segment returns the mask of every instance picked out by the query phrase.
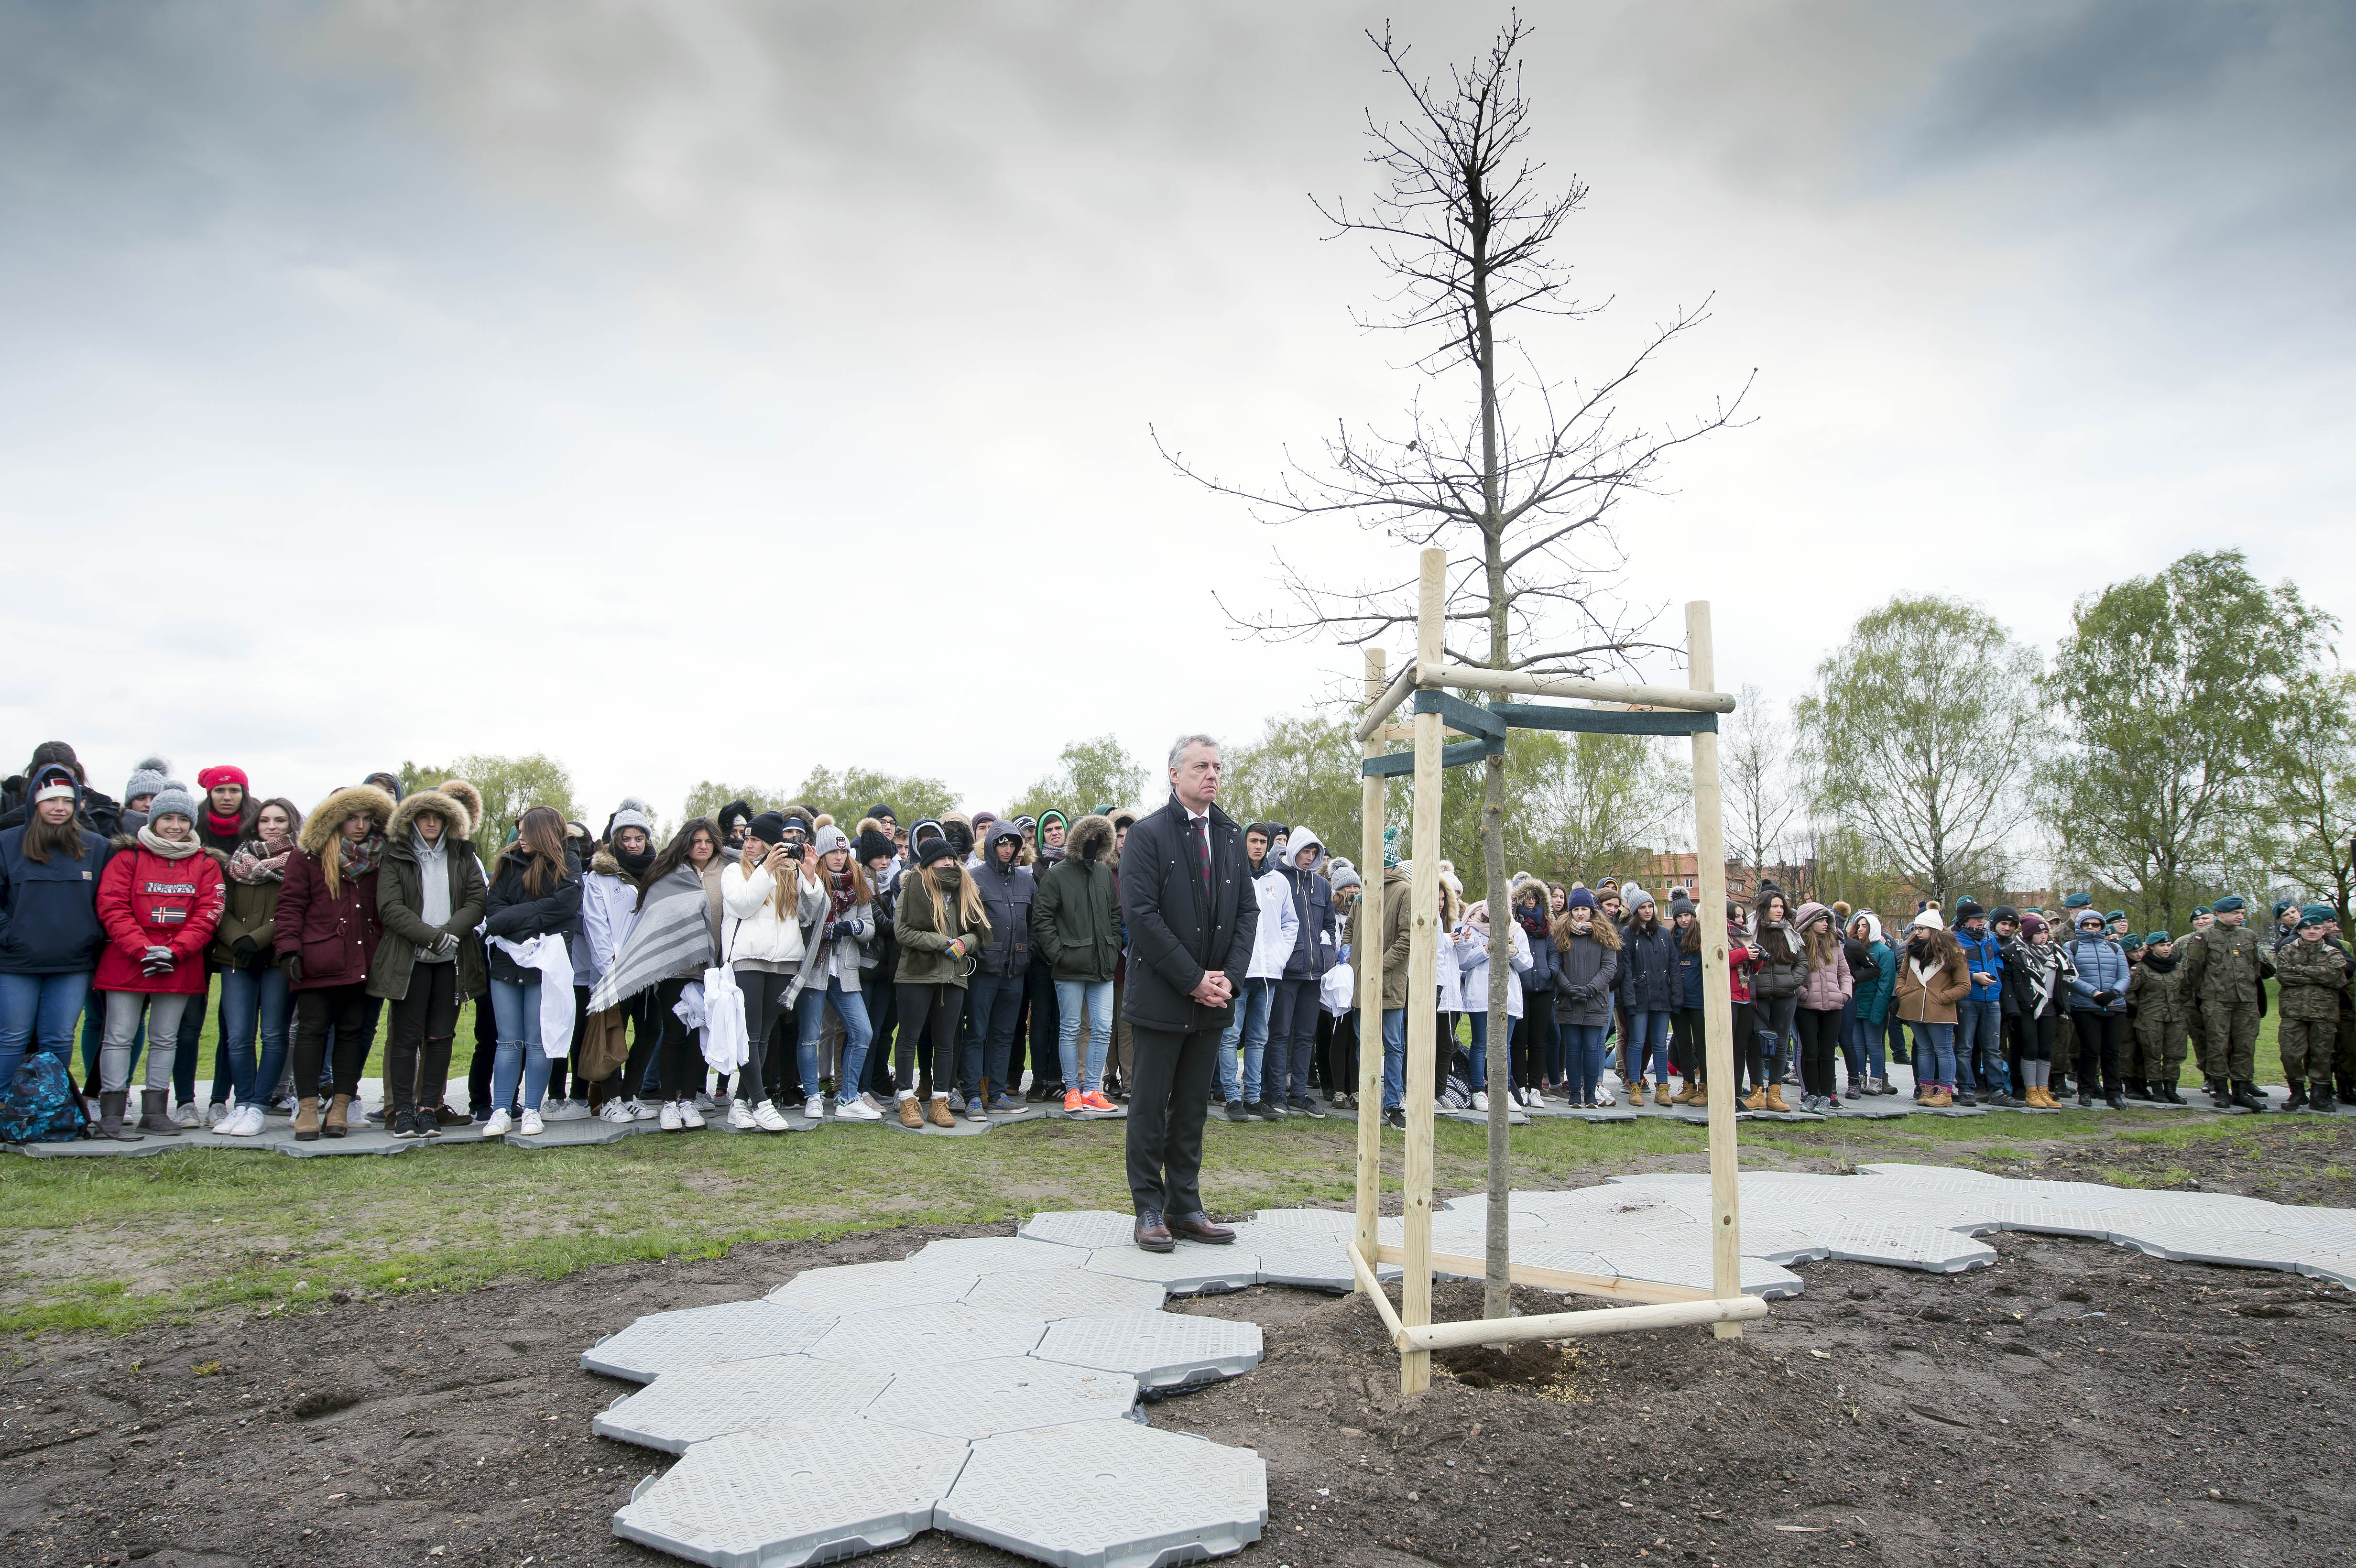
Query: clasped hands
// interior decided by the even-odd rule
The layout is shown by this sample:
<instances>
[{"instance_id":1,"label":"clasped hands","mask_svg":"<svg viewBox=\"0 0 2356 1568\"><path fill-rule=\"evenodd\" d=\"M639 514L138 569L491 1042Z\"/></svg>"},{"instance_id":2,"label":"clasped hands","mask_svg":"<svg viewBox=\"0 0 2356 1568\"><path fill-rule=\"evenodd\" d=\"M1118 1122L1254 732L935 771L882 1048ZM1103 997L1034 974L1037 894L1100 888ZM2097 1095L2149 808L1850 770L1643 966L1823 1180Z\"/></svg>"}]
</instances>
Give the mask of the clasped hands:
<instances>
[{"instance_id":1,"label":"clasped hands","mask_svg":"<svg viewBox=\"0 0 2356 1568\"><path fill-rule=\"evenodd\" d=\"M1191 994L1194 1000L1202 1006L1224 1008L1231 1002L1235 988L1224 972L1205 971Z\"/></svg>"}]
</instances>

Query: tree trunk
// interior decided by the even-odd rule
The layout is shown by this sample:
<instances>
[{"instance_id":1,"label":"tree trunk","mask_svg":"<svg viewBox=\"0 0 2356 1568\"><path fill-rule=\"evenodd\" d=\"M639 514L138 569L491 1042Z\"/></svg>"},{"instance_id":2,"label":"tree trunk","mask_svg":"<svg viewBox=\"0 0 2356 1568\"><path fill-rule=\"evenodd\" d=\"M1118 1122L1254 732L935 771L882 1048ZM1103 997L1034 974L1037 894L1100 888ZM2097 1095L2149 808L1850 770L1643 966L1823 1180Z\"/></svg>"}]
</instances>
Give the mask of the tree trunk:
<instances>
[{"instance_id":1,"label":"tree trunk","mask_svg":"<svg viewBox=\"0 0 2356 1568\"><path fill-rule=\"evenodd\" d=\"M1490 1100L1487 1125L1487 1212L1483 1317L1491 1318L1511 1317L1508 1194L1510 1188L1509 1129L1512 1106L1506 1089L1509 1061L1507 1004L1511 971L1513 906L1505 883L1503 825L1505 791L1504 756L1485 758L1485 793L1482 837L1484 880L1490 908L1488 1020L1486 1026L1486 1072Z\"/></svg>"}]
</instances>

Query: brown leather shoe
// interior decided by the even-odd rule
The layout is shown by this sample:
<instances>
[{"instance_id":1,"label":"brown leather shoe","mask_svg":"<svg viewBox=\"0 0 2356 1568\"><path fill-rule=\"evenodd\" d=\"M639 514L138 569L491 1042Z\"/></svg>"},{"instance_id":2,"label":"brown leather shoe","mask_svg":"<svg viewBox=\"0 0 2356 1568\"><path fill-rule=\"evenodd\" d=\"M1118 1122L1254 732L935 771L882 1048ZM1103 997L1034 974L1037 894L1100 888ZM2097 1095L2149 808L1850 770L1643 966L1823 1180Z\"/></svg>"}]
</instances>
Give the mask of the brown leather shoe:
<instances>
[{"instance_id":1,"label":"brown leather shoe","mask_svg":"<svg viewBox=\"0 0 2356 1568\"><path fill-rule=\"evenodd\" d=\"M956 1119L949 1099L945 1096L936 1096L929 1103L930 1120L935 1126L952 1129L956 1125Z\"/></svg>"},{"instance_id":2,"label":"brown leather shoe","mask_svg":"<svg viewBox=\"0 0 2356 1568\"><path fill-rule=\"evenodd\" d=\"M1178 1237L1201 1243L1226 1244L1235 1242L1236 1233L1233 1230L1215 1224L1205 1211L1197 1211L1167 1221L1167 1232Z\"/></svg>"},{"instance_id":3,"label":"brown leather shoe","mask_svg":"<svg viewBox=\"0 0 2356 1568\"><path fill-rule=\"evenodd\" d=\"M897 1114L902 1125L911 1128L921 1128L925 1124L924 1115L918 1100L913 1096L899 1098L897 1104Z\"/></svg>"},{"instance_id":4,"label":"brown leather shoe","mask_svg":"<svg viewBox=\"0 0 2356 1568\"><path fill-rule=\"evenodd\" d=\"M1175 1242L1171 1231L1163 1222L1163 1217L1157 1211L1149 1211L1138 1216L1133 1232L1133 1238L1137 1246L1150 1252L1164 1253L1174 1252Z\"/></svg>"},{"instance_id":5,"label":"brown leather shoe","mask_svg":"<svg viewBox=\"0 0 2356 1568\"><path fill-rule=\"evenodd\" d=\"M292 1121L293 1133L296 1141L316 1141L320 1136L320 1113L316 1094L305 1093L298 1097Z\"/></svg>"},{"instance_id":6,"label":"brown leather shoe","mask_svg":"<svg viewBox=\"0 0 2356 1568\"><path fill-rule=\"evenodd\" d=\"M333 1097L321 1126L322 1135L330 1138L341 1138L347 1134L352 1097L337 1092Z\"/></svg>"}]
</instances>

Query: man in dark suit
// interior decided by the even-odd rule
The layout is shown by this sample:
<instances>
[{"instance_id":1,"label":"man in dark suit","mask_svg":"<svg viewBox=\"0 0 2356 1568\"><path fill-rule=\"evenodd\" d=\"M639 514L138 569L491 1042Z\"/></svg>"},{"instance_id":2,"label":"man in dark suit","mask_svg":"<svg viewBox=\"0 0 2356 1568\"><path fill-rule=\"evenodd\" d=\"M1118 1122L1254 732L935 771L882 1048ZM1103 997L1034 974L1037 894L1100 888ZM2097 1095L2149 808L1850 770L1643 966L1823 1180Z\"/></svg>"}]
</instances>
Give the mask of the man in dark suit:
<instances>
[{"instance_id":1,"label":"man in dark suit","mask_svg":"<svg viewBox=\"0 0 2356 1568\"><path fill-rule=\"evenodd\" d=\"M1135 1240L1147 1251L1172 1252L1176 1237L1214 1243L1233 1242L1234 1232L1212 1223L1198 1192L1203 1132L1215 1072L1217 1045L1252 953L1258 911L1248 887L1242 828L1215 805L1221 767L1217 743L1206 734L1182 736L1169 754L1172 799L1135 825L1120 852L1120 899L1130 940L1122 1014L1131 1027L1132 1056L1126 1163L1136 1211Z\"/></svg>"}]
</instances>

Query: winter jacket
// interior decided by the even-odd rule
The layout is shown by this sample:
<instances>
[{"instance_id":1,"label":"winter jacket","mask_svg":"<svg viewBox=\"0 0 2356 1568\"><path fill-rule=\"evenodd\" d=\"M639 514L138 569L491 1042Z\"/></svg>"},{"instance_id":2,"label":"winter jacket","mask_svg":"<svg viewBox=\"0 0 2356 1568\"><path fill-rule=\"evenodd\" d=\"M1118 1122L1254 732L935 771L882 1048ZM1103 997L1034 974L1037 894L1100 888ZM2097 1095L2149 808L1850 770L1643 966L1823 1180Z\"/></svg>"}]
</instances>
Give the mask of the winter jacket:
<instances>
[{"instance_id":1,"label":"winter jacket","mask_svg":"<svg viewBox=\"0 0 2356 1568\"><path fill-rule=\"evenodd\" d=\"M2263 1008L2263 976L2274 972L2273 956L2246 926L2236 929L2216 923L2189 938L2190 946L2179 951L2188 973L2187 987L2199 1002L2232 1008L2248 1004Z\"/></svg>"},{"instance_id":2,"label":"winter jacket","mask_svg":"<svg viewBox=\"0 0 2356 1568\"><path fill-rule=\"evenodd\" d=\"M397 1001L406 997L422 950L430 949L444 933L457 938L456 951L447 961L455 965L455 994L461 1000L483 997L487 990L487 968L484 945L477 931L487 914L487 889L483 869L470 842L445 825L439 860L448 908L448 917L435 925L425 922L424 866L410 838L416 816L427 808L439 812L446 825L457 820L457 805L435 791L419 790L403 798L388 827L388 844L377 876L376 904L382 934L369 967L367 995Z\"/></svg>"},{"instance_id":3,"label":"winter jacket","mask_svg":"<svg viewBox=\"0 0 2356 1568\"><path fill-rule=\"evenodd\" d=\"M1462 1011L1488 1012L1491 964L1488 932L1468 922L1461 930L1452 956L1461 972ZM1516 923L1508 926L1513 951L1509 967L1506 998L1508 1019L1519 1019L1524 1013L1523 974L1534 965L1527 935ZM1449 963L1452 955L1443 949L1440 956L1442 965Z\"/></svg>"},{"instance_id":4,"label":"winter jacket","mask_svg":"<svg viewBox=\"0 0 2356 1568\"><path fill-rule=\"evenodd\" d=\"M2126 993L2130 974L2125 953L2116 942L2107 937L2086 938L2081 935L2067 944L2066 951L2075 972L2072 980L2070 1008L2072 1012L2101 1012L2123 1015L2126 1009ZM2097 993L2111 992L2108 1002L2096 1002Z\"/></svg>"},{"instance_id":5,"label":"winter jacket","mask_svg":"<svg viewBox=\"0 0 2356 1568\"><path fill-rule=\"evenodd\" d=\"M1755 1000L1752 981L1759 965L1763 961L1763 953L1749 937L1746 926L1730 919L1728 923L1729 971L1730 997L1734 1005L1747 1005Z\"/></svg>"},{"instance_id":6,"label":"winter jacket","mask_svg":"<svg viewBox=\"0 0 2356 1568\"><path fill-rule=\"evenodd\" d=\"M1878 916L1868 912L1857 917L1868 923L1868 938L1861 944L1873 971L1870 978L1858 977L1855 996L1858 1016L1871 1026L1885 1024L1896 987L1897 970L1894 948L1884 939ZM1853 976L1857 976L1857 966L1852 963Z\"/></svg>"},{"instance_id":7,"label":"winter jacket","mask_svg":"<svg viewBox=\"0 0 2356 1568\"><path fill-rule=\"evenodd\" d=\"M224 907L220 863L198 848L181 859L167 859L134 839L118 842L99 880L95 909L108 938L98 962L92 984L97 990L153 994L202 995L209 984L201 958ZM142 958L148 947L168 946L176 962L170 970L153 976L142 973Z\"/></svg>"},{"instance_id":8,"label":"winter jacket","mask_svg":"<svg viewBox=\"0 0 2356 1568\"><path fill-rule=\"evenodd\" d=\"M1016 843L1019 861L1020 830L1013 823L991 823L983 863L970 871L980 888L991 931L989 944L977 954L977 972L998 976L1019 976L1027 972L1031 955L1031 911L1036 894L1032 869L1016 863L1001 867L998 861L998 845L1010 839Z\"/></svg>"},{"instance_id":9,"label":"winter jacket","mask_svg":"<svg viewBox=\"0 0 2356 1568\"><path fill-rule=\"evenodd\" d=\"M562 936L573 956L577 976L585 945L582 914L583 880L579 858L567 849L562 875L539 897L532 897L525 886L525 868L530 857L519 853L501 853L487 890L484 927L486 935L521 945L536 935ZM488 978L521 987L541 980L542 971L519 965L497 945L488 945Z\"/></svg>"},{"instance_id":10,"label":"winter jacket","mask_svg":"<svg viewBox=\"0 0 2356 1568\"><path fill-rule=\"evenodd\" d=\"M257 882L242 882L225 872L225 910L208 955L209 963L219 969L256 969L274 964L274 921L283 883L282 878L269 878ZM264 847L257 839L239 848L262 859ZM249 944L241 955L239 950L241 941Z\"/></svg>"},{"instance_id":11,"label":"winter jacket","mask_svg":"<svg viewBox=\"0 0 2356 1568\"><path fill-rule=\"evenodd\" d=\"M1796 930L1790 922L1775 923L1792 956L1789 960L1779 960L1772 955L1772 950L1763 939L1763 930L1752 943L1761 949L1762 957L1751 975L1753 997L1763 1001L1798 997L1808 977L1804 947Z\"/></svg>"},{"instance_id":12,"label":"winter jacket","mask_svg":"<svg viewBox=\"0 0 2356 1568\"><path fill-rule=\"evenodd\" d=\"M2186 972L2180 957L2158 959L2148 956L2136 966L2128 987L2127 1000L2137 1042L2163 1048L2172 1043L2181 1043L2194 1019L2190 997L2184 985Z\"/></svg>"},{"instance_id":13,"label":"winter jacket","mask_svg":"<svg viewBox=\"0 0 2356 1568\"><path fill-rule=\"evenodd\" d=\"M1257 936L1259 906L1251 891L1241 828L1214 802L1208 812L1211 877L1206 890L1200 869L1200 834L1173 793L1163 807L1137 820L1121 852L1119 889L1129 948L1121 1015L1134 1027L1189 1032L1226 1027L1233 1008L1205 1007L1190 995L1206 972L1223 973L1237 987L1247 976ZM1404 997L1404 963L1399 976Z\"/></svg>"},{"instance_id":14,"label":"winter jacket","mask_svg":"<svg viewBox=\"0 0 2356 1568\"><path fill-rule=\"evenodd\" d=\"M1612 1020L1622 953L1618 946L1608 946L1594 933L1602 924L1599 917L1588 933L1571 934L1566 939L1550 938L1557 947L1558 978L1553 996L1554 1014L1558 1023L1568 1026L1609 1025Z\"/></svg>"},{"instance_id":15,"label":"winter jacket","mask_svg":"<svg viewBox=\"0 0 2356 1568\"><path fill-rule=\"evenodd\" d=\"M1833 914L1827 906L1814 901L1801 905L1794 923L1803 934L1801 952L1805 973L1798 997L1798 1005L1814 1012L1841 1012L1854 992L1854 978L1847 961L1845 945L1836 932L1830 945L1830 961L1820 967L1810 965L1806 955L1804 934L1808 928L1821 919L1829 923Z\"/></svg>"},{"instance_id":16,"label":"winter jacket","mask_svg":"<svg viewBox=\"0 0 2356 1568\"><path fill-rule=\"evenodd\" d=\"M1066 837L1070 851L1050 868L1034 892L1031 914L1033 947L1050 964L1054 978L1094 983L1112 980L1120 953L1119 901L1114 872L1107 863L1113 837L1109 817L1093 814L1080 817ZM1101 837L1102 847L1093 862L1080 852L1084 843Z\"/></svg>"},{"instance_id":17,"label":"winter jacket","mask_svg":"<svg viewBox=\"0 0 2356 1568\"><path fill-rule=\"evenodd\" d=\"M108 938L97 911L97 890L112 850L106 839L85 828L80 832L80 858L71 859L54 850L46 863L33 860L23 852L24 827L0 831L0 973L35 975L81 973L94 969Z\"/></svg>"},{"instance_id":18,"label":"winter jacket","mask_svg":"<svg viewBox=\"0 0 2356 1568\"><path fill-rule=\"evenodd\" d=\"M1675 923L1661 921L1651 933L1641 933L1633 921L1620 931L1622 944L1618 969L1617 988L1622 1007L1629 1012L1674 1012L1683 1002L1683 984Z\"/></svg>"},{"instance_id":19,"label":"winter jacket","mask_svg":"<svg viewBox=\"0 0 2356 1568\"><path fill-rule=\"evenodd\" d=\"M1974 980L1970 999L1976 1002L2002 1001L2003 956L2000 939L1991 931L1985 931L1976 936L1959 927L1953 933L1965 958L1967 970L1988 977L1986 981Z\"/></svg>"},{"instance_id":20,"label":"winter jacket","mask_svg":"<svg viewBox=\"0 0 2356 1568\"><path fill-rule=\"evenodd\" d=\"M1271 863L1251 880L1258 912L1254 945L1248 971L1248 979L1273 979L1282 977L1300 944L1301 923L1292 897L1292 887L1281 869Z\"/></svg>"},{"instance_id":21,"label":"winter jacket","mask_svg":"<svg viewBox=\"0 0 2356 1568\"><path fill-rule=\"evenodd\" d=\"M2329 1022L2338 1019L2341 994L2348 987L2350 975L2348 955L2332 941L2297 939L2278 948L2274 955L2282 1018Z\"/></svg>"},{"instance_id":22,"label":"winter jacket","mask_svg":"<svg viewBox=\"0 0 2356 1568\"><path fill-rule=\"evenodd\" d=\"M806 933L830 906L825 880L797 871L797 884L789 915L781 917L773 906L777 877L764 864L747 875L741 862L728 865L720 875L723 923L718 950L724 964L755 963L775 965L781 972L798 972L807 951Z\"/></svg>"},{"instance_id":23,"label":"winter jacket","mask_svg":"<svg viewBox=\"0 0 2356 1568\"><path fill-rule=\"evenodd\" d=\"M604 976L628 937L637 921L638 889L608 848L596 850L584 882L582 900L583 932L589 952L589 969L594 981Z\"/></svg>"},{"instance_id":24,"label":"winter jacket","mask_svg":"<svg viewBox=\"0 0 2356 1568\"><path fill-rule=\"evenodd\" d=\"M356 877L338 876L336 892L330 895L325 876L326 858L339 856L340 825L351 816L366 814L383 832L396 809L390 794L364 784L336 790L304 820L294 850L289 854L272 926L276 957L300 956L302 977L293 988L299 991L363 984L382 934L376 891L382 865Z\"/></svg>"},{"instance_id":25,"label":"winter jacket","mask_svg":"<svg viewBox=\"0 0 2356 1568\"><path fill-rule=\"evenodd\" d=\"M1685 953L1681 944L1678 952L1679 1007L1681 1010L1700 1011L1706 1005L1703 955L1701 952Z\"/></svg>"},{"instance_id":26,"label":"winter jacket","mask_svg":"<svg viewBox=\"0 0 2356 1568\"><path fill-rule=\"evenodd\" d=\"M1450 931L1444 919L1440 924L1444 933L1440 939L1436 952L1435 973L1438 1008L1443 1014L1461 1014L1468 1010L1465 978L1462 965L1462 940L1468 927L1461 921ZM1478 1005L1485 1007L1485 996Z\"/></svg>"},{"instance_id":27,"label":"winter jacket","mask_svg":"<svg viewBox=\"0 0 2356 1568\"><path fill-rule=\"evenodd\" d=\"M1383 870L1378 912L1383 965L1381 1000L1385 1012L1406 1007L1408 996L1408 965L1411 940L1410 882L1407 875L1393 866ZM1370 938L1363 933L1370 912L1377 907L1375 900L1363 893L1350 910L1349 940L1353 955L1365 952Z\"/></svg>"},{"instance_id":28,"label":"winter jacket","mask_svg":"<svg viewBox=\"0 0 2356 1568\"><path fill-rule=\"evenodd\" d=\"M1546 1006L1551 1007L1550 994L1555 986L1558 970L1558 955L1549 937L1530 938L1533 960L1531 969L1522 977L1526 993L1547 992L1550 997ZM1544 909L1543 888L1540 907ZM1518 925L1519 918L1517 912L1514 917ZM1524 927L1525 936L1528 936L1527 927Z\"/></svg>"},{"instance_id":29,"label":"winter jacket","mask_svg":"<svg viewBox=\"0 0 2356 1568\"><path fill-rule=\"evenodd\" d=\"M1936 967L1927 967L1901 945L1893 955L1897 976L1892 997L1900 1021L1910 1023L1955 1023L1958 1016L1958 1004L1970 991L1969 972L1959 952L1948 954Z\"/></svg>"},{"instance_id":30,"label":"winter jacket","mask_svg":"<svg viewBox=\"0 0 2356 1568\"><path fill-rule=\"evenodd\" d=\"M968 965L991 942L991 931L986 914L967 922L961 901L951 890L926 889L919 883L935 874L932 869L909 869L900 882L894 914L894 934L901 949L895 981L907 984L948 984L962 988L967 985ZM959 958L948 951L952 941L963 941L966 955ZM945 924L937 925L933 908L936 890L940 892L940 914Z\"/></svg>"},{"instance_id":31,"label":"winter jacket","mask_svg":"<svg viewBox=\"0 0 2356 1568\"><path fill-rule=\"evenodd\" d=\"M1287 882L1295 924L1294 946L1282 969L1285 978L1319 978L1339 961L1339 933L1330 881L1315 869L1303 870L1295 863L1301 850L1313 848L1319 854L1312 868L1324 863L1324 846L1313 831L1302 826L1288 842L1285 861L1280 871Z\"/></svg>"}]
</instances>

